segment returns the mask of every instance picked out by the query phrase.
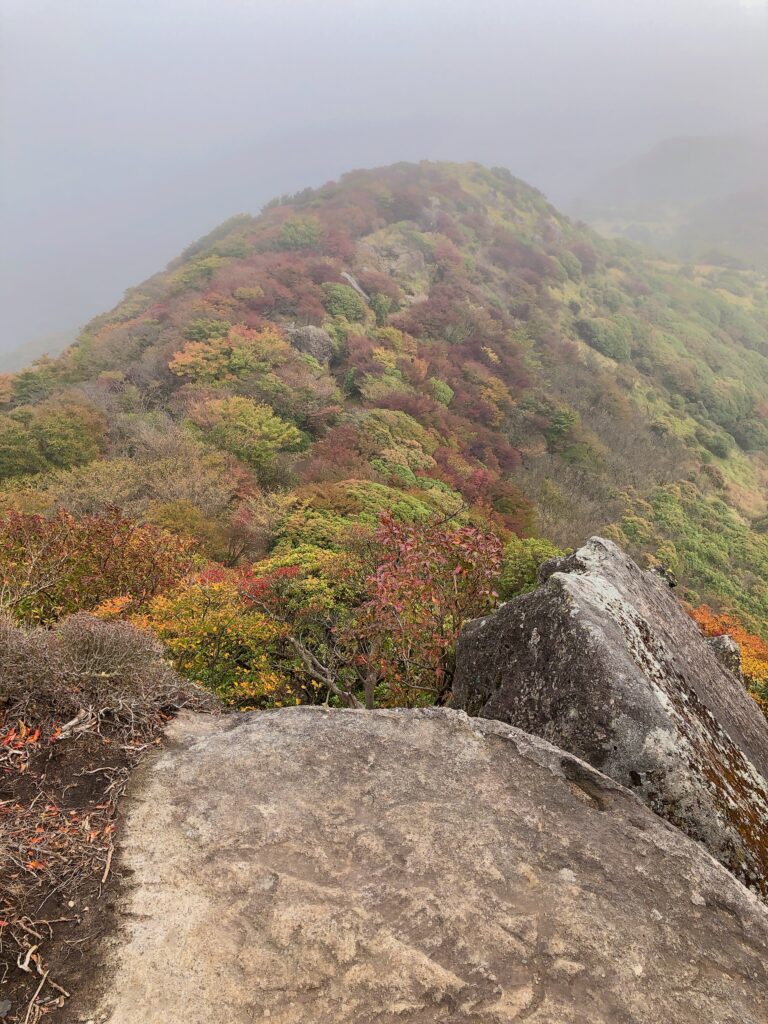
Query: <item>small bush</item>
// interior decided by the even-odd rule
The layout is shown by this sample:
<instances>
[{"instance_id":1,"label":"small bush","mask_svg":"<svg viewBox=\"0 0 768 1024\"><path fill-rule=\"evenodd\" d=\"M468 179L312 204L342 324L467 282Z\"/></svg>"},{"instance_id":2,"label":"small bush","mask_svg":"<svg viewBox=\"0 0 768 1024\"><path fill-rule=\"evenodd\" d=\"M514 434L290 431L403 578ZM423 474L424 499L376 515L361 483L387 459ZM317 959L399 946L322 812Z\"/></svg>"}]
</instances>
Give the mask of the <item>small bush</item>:
<instances>
[{"instance_id":1,"label":"small bush","mask_svg":"<svg viewBox=\"0 0 768 1024\"><path fill-rule=\"evenodd\" d=\"M9 615L0 614L0 714L4 709L15 708L28 699L34 700L39 699L46 703L53 699L49 692L55 667L48 663L51 655L50 631L40 628L27 630L18 626Z\"/></svg>"},{"instance_id":2,"label":"small bush","mask_svg":"<svg viewBox=\"0 0 768 1024\"><path fill-rule=\"evenodd\" d=\"M589 345L601 354L619 361L627 361L630 356L630 334L625 325L618 320L613 320L605 318L594 318L592 319L581 319L576 322L576 330L580 337Z\"/></svg>"},{"instance_id":3,"label":"small bush","mask_svg":"<svg viewBox=\"0 0 768 1024\"><path fill-rule=\"evenodd\" d=\"M539 567L547 560L562 556L563 552L546 539L532 538L523 539L515 536L507 543L504 550L500 581L500 595L503 601L535 589Z\"/></svg>"},{"instance_id":4,"label":"small bush","mask_svg":"<svg viewBox=\"0 0 768 1024\"><path fill-rule=\"evenodd\" d=\"M725 459L729 456L734 447L734 443L731 437L723 432L719 432L711 431L703 427L696 429L696 439L710 452L717 457Z\"/></svg>"},{"instance_id":5,"label":"small bush","mask_svg":"<svg viewBox=\"0 0 768 1024\"><path fill-rule=\"evenodd\" d=\"M449 406L454 397L455 393L453 389L445 382L440 379L435 377L430 377L428 383L432 396L436 401L445 406Z\"/></svg>"},{"instance_id":6,"label":"small bush","mask_svg":"<svg viewBox=\"0 0 768 1024\"><path fill-rule=\"evenodd\" d=\"M214 338L226 337L230 331L232 325L227 321L214 319L198 318L189 322L184 328L182 334L187 340L194 341L205 341Z\"/></svg>"},{"instance_id":7,"label":"small bush","mask_svg":"<svg viewBox=\"0 0 768 1024\"><path fill-rule=\"evenodd\" d=\"M159 592L184 576L193 563L192 543L152 526L136 524L113 508L104 515L76 517L62 510L48 518L12 511L0 516L0 609L13 614L16 619L30 623L51 622L67 614L92 609L113 596L128 596L135 607L139 607Z\"/></svg>"},{"instance_id":8,"label":"small bush","mask_svg":"<svg viewBox=\"0 0 768 1024\"><path fill-rule=\"evenodd\" d=\"M323 286L325 308L329 315L342 317L351 322L364 321L366 314L366 305L358 293L348 285L330 283Z\"/></svg>"},{"instance_id":9,"label":"small bush","mask_svg":"<svg viewBox=\"0 0 768 1024\"><path fill-rule=\"evenodd\" d=\"M106 622L86 613L80 613L61 620L53 629L38 627L28 629L17 625L7 616L0 616L0 714L39 722L52 719L65 721L83 712L97 723L109 725L122 731L141 732L166 709L190 705L212 709L213 701L195 686L181 679L165 659L161 642L150 633L126 622Z\"/></svg>"},{"instance_id":10,"label":"small bush","mask_svg":"<svg viewBox=\"0 0 768 1024\"><path fill-rule=\"evenodd\" d=\"M315 217L290 217L284 222L279 239L279 247L284 250L297 251L316 248L322 236L322 225Z\"/></svg>"}]
</instances>

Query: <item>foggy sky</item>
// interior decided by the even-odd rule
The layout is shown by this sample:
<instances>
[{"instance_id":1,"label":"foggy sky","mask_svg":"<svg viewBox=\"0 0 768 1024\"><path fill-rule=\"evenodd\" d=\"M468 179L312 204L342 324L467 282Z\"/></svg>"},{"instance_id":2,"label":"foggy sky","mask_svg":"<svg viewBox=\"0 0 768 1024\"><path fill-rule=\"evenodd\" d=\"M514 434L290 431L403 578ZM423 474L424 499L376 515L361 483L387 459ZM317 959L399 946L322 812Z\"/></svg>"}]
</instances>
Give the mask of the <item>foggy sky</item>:
<instances>
[{"instance_id":1,"label":"foggy sky","mask_svg":"<svg viewBox=\"0 0 768 1024\"><path fill-rule=\"evenodd\" d=\"M730 132L764 123L768 117L768 0L322 0L0 0L0 137L3 146L0 198L0 350L8 350L48 332L75 327L117 302L125 288L160 269L188 243L237 211L256 212L273 195L320 183L349 169L409 159L473 159L503 165L562 202L602 170L639 154L666 136Z\"/></svg>"}]
</instances>

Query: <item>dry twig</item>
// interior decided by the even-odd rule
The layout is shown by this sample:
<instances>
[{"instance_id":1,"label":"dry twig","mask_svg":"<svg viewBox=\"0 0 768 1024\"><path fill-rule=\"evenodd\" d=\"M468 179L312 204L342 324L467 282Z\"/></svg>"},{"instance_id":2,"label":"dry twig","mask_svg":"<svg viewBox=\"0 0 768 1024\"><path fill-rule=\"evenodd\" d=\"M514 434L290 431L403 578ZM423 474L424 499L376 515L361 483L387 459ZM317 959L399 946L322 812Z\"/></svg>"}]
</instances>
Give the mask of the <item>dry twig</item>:
<instances>
[{"instance_id":1,"label":"dry twig","mask_svg":"<svg viewBox=\"0 0 768 1024\"><path fill-rule=\"evenodd\" d=\"M43 975L41 980L28 1006L25 1018L25 1024L30 1024L31 1014L38 997L48 978L48 972L46 971ZM36 1011L36 1019L39 1019L39 1011Z\"/></svg>"}]
</instances>

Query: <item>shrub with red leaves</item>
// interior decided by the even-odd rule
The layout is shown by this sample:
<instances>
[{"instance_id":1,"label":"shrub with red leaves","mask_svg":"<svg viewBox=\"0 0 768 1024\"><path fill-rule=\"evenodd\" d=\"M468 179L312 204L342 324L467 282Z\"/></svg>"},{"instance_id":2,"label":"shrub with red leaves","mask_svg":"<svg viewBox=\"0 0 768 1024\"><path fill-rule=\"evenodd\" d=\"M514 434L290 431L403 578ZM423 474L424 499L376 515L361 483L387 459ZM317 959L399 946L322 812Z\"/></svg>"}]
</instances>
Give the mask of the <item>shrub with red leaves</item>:
<instances>
[{"instance_id":1,"label":"shrub with red leaves","mask_svg":"<svg viewBox=\"0 0 768 1024\"><path fill-rule=\"evenodd\" d=\"M103 601L118 596L130 598L131 605L136 608L184 576L192 566L194 549L190 542L151 525L138 525L116 510L101 516L76 517L62 509L50 518L11 511L0 516L0 609L25 622L49 623L66 614L94 609Z\"/></svg>"},{"instance_id":2,"label":"shrub with red leaves","mask_svg":"<svg viewBox=\"0 0 768 1024\"><path fill-rule=\"evenodd\" d=\"M379 677L387 683L390 705L432 701L445 702L452 686L456 642L464 620L487 613L499 599L496 587L501 567L502 543L496 535L469 525L456 525L446 521L415 525L403 523L388 514L381 521L376 536L383 553L377 569L367 582L373 595L363 608L363 628L368 637L371 662L376 662Z\"/></svg>"}]
</instances>

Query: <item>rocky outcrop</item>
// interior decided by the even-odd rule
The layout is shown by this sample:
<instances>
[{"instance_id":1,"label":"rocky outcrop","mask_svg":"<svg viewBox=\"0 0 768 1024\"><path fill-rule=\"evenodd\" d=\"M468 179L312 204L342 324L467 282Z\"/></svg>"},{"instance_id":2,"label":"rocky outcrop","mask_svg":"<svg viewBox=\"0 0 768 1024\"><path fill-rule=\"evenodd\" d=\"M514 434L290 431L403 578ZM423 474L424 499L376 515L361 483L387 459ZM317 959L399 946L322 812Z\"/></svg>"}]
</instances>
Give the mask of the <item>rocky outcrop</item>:
<instances>
[{"instance_id":1,"label":"rocky outcrop","mask_svg":"<svg viewBox=\"0 0 768 1024\"><path fill-rule=\"evenodd\" d=\"M724 668L731 672L740 682L744 683L741 654L739 646L730 635L724 634L706 639L711 650Z\"/></svg>"},{"instance_id":2,"label":"rocky outcrop","mask_svg":"<svg viewBox=\"0 0 768 1024\"><path fill-rule=\"evenodd\" d=\"M81 1018L120 1024L253 1024L384 1024L503 1024L524 1020L533 1024L763 1024L768 1018L768 910L698 845L653 814L634 795L572 756L501 723L440 709L367 712L299 708L216 720L187 715L172 726L172 745L142 769L131 796L117 869L131 880L120 909L125 923L109 954L111 974L104 997L80 1008Z\"/></svg>"},{"instance_id":3,"label":"rocky outcrop","mask_svg":"<svg viewBox=\"0 0 768 1024\"><path fill-rule=\"evenodd\" d=\"M370 302L370 298L353 275L346 271L342 271L340 275L358 294L364 301L368 303Z\"/></svg>"},{"instance_id":4,"label":"rocky outcrop","mask_svg":"<svg viewBox=\"0 0 768 1024\"><path fill-rule=\"evenodd\" d=\"M290 343L301 352L310 355L322 364L328 364L334 353L334 344L328 332L321 328L313 325L307 325L300 327L291 327L286 330Z\"/></svg>"},{"instance_id":5,"label":"rocky outcrop","mask_svg":"<svg viewBox=\"0 0 768 1024\"><path fill-rule=\"evenodd\" d=\"M652 809L701 842L740 879L768 897L768 723L733 674L724 668L659 574L644 572L613 543L597 538L569 557L544 564L537 590L507 603L494 615L468 623L458 645L454 701L472 714L501 720L543 737L582 758L637 793Z\"/></svg>"}]
</instances>

